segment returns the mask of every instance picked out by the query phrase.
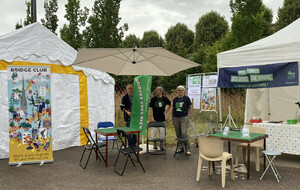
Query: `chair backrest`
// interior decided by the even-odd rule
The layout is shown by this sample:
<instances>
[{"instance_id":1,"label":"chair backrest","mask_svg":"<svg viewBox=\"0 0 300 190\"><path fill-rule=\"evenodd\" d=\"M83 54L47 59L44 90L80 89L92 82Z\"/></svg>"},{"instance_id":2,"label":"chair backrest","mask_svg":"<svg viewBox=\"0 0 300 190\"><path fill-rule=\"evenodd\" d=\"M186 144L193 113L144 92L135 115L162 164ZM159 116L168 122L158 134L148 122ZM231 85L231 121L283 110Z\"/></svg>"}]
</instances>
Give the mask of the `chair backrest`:
<instances>
[{"instance_id":1,"label":"chair backrest","mask_svg":"<svg viewBox=\"0 0 300 190\"><path fill-rule=\"evenodd\" d=\"M122 144L120 148L123 147L125 147L125 141L124 143L123 138L127 140L128 143L129 141L128 140L128 136L125 132L125 131L118 129L117 128L117 133L120 140Z\"/></svg>"},{"instance_id":2,"label":"chair backrest","mask_svg":"<svg viewBox=\"0 0 300 190\"><path fill-rule=\"evenodd\" d=\"M265 134L266 133L266 129L261 127L249 126L251 127L247 127L249 128L249 132L252 133L258 133Z\"/></svg>"},{"instance_id":3,"label":"chair backrest","mask_svg":"<svg viewBox=\"0 0 300 190\"><path fill-rule=\"evenodd\" d=\"M148 127L165 127L165 122L157 121L152 121L148 123Z\"/></svg>"},{"instance_id":4,"label":"chair backrest","mask_svg":"<svg viewBox=\"0 0 300 190\"><path fill-rule=\"evenodd\" d=\"M88 140L87 144L90 144L88 143L92 144L96 144L91 134L89 129L85 127L82 127L85 134Z\"/></svg>"},{"instance_id":5,"label":"chair backrest","mask_svg":"<svg viewBox=\"0 0 300 190\"><path fill-rule=\"evenodd\" d=\"M114 126L114 124L112 122L108 121L104 122L100 122L97 124L97 128L113 128Z\"/></svg>"},{"instance_id":6,"label":"chair backrest","mask_svg":"<svg viewBox=\"0 0 300 190\"><path fill-rule=\"evenodd\" d=\"M203 136L198 137L199 155L200 153L202 154L206 157L211 158L217 158L221 156L222 156L223 152L223 148L221 139L219 138L208 137L204 136Z\"/></svg>"},{"instance_id":7,"label":"chair backrest","mask_svg":"<svg viewBox=\"0 0 300 190\"><path fill-rule=\"evenodd\" d=\"M259 133L264 134L266 133L266 129L262 127L249 126L251 127L247 127L249 128L249 132L252 133ZM264 140L261 140L254 142L256 146L260 145L258 146L263 146L264 144Z\"/></svg>"}]
</instances>

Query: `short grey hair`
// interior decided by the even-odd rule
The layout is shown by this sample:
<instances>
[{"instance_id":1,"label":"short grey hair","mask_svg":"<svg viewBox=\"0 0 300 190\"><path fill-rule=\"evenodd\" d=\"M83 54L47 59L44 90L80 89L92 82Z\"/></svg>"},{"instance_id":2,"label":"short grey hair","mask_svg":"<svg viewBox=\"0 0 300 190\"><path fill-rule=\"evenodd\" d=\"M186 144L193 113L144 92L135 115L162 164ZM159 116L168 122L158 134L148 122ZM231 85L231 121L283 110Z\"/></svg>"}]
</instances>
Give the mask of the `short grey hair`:
<instances>
[{"instance_id":1,"label":"short grey hair","mask_svg":"<svg viewBox=\"0 0 300 190\"><path fill-rule=\"evenodd\" d=\"M177 88L177 92L179 89L185 90L185 87L183 85L179 85Z\"/></svg>"},{"instance_id":2,"label":"short grey hair","mask_svg":"<svg viewBox=\"0 0 300 190\"><path fill-rule=\"evenodd\" d=\"M164 91L163 87L159 86L155 87L158 88L161 90L162 93Z\"/></svg>"}]
</instances>

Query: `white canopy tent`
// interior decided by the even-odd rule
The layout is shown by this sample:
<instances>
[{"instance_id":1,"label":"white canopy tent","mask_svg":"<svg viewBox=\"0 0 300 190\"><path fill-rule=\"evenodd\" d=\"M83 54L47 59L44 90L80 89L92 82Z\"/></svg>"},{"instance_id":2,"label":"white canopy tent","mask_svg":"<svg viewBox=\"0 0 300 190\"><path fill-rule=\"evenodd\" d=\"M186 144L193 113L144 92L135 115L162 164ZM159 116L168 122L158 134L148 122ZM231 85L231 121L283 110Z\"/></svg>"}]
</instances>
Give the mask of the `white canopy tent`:
<instances>
[{"instance_id":1,"label":"white canopy tent","mask_svg":"<svg viewBox=\"0 0 300 190\"><path fill-rule=\"evenodd\" d=\"M298 62L298 67L299 69L300 55L300 18L286 27L272 35L265 38L239 48L232 50L220 53L217 55L218 63L218 69L222 68L261 65L267 65L276 63L293 62ZM247 93L245 111L245 122L249 121L252 117L257 116L261 117L264 120L271 120L275 121L291 119L299 119L299 108L295 103L300 101L300 86L291 86L289 87L267 88L253 89L248 89Z\"/></svg>"},{"instance_id":2,"label":"white canopy tent","mask_svg":"<svg viewBox=\"0 0 300 190\"><path fill-rule=\"evenodd\" d=\"M9 113L8 108L7 75L7 66L14 65L24 65L28 66L35 65L39 65L43 66L47 65L51 67L51 90L52 122L53 150L57 150L75 146L81 146L83 135L80 131L80 128L83 124L89 127L92 132L97 126L97 122L102 121L110 121L114 122L114 79L105 72L77 67L70 66L76 58L78 52L75 50L39 23L34 23L23 28L2 36L0 36L0 122L0 158L8 158L9 154L9 137L8 133L9 129L8 120ZM82 102L85 103L83 108Z\"/></svg>"}]
</instances>

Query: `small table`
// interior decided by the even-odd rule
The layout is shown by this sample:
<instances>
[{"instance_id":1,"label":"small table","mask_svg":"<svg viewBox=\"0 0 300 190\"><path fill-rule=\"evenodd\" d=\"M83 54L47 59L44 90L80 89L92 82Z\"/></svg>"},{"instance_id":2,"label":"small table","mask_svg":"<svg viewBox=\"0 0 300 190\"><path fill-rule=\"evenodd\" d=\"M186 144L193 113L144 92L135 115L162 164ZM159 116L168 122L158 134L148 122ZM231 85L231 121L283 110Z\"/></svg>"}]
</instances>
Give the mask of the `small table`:
<instances>
[{"instance_id":1,"label":"small table","mask_svg":"<svg viewBox=\"0 0 300 190\"><path fill-rule=\"evenodd\" d=\"M106 148L105 163L107 168L108 166L108 155L107 157L108 151L108 136L118 136L117 129L118 129L122 130L126 132L126 134L138 134L138 137L137 142L139 147L139 134L142 132L139 130L126 127L120 127L118 128L107 128L95 129L94 131L96 135L96 143L98 143L98 139L97 134L100 134L106 137ZM137 154L139 157L139 152Z\"/></svg>"},{"instance_id":2,"label":"small table","mask_svg":"<svg viewBox=\"0 0 300 190\"><path fill-rule=\"evenodd\" d=\"M233 141L246 143L248 144L247 165L247 179L251 178L250 177L250 143L252 143L256 141L264 139L264 151L266 147L266 138L269 136L266 134L254 133L250 133L249 137L242 137L242 132L240 131L229 131L227 136L223 135L223 132L219 132L214 134L209 134L208 137L218 137L222 139L223 140L228 140L228 151L230 154L230 141ZM266 160L264 156L264 168L266 168Z\"/></svg>"}]
</instances>

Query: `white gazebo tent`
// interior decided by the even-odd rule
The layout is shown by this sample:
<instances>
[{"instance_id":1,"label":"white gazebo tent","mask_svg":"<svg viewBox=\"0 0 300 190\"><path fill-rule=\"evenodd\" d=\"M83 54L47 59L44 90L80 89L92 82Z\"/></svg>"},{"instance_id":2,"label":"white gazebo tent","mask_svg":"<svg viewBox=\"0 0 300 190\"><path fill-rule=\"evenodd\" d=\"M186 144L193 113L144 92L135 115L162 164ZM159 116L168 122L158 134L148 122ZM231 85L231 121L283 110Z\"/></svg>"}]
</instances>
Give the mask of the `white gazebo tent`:
<instances>
[{"instance_id":1,"label":"white gazebo tent","mask_svg":"<svg viewBox=\"0 0 300 190\"><path fill-rule=\"evenodd\" d=\"M298 62L298 67L299 69L300 53L300 18L286 27L272 35L265 38L239 48L232 50L220 53L217 55L218 63L218 69L222 68L261 65L267 65L277 63L294 62ZM291 119L299 119L300 112L298 106L294 104L300 101L300 86L291 86L289 87L266 88L254 89L248 89L247 91L245 113L245 122L249 121L252 117L257 116L261 117L264 120L275 121Z\"/></svg>"},{"instance_id":2,"label":"white gazebo tent","mask_svg":"<svg viewBox=\"0 0 300 190\"><path fill-rule=\"evenodd\" d=\"M2 36L0 36L0 123L0 159L9 157L9 131L8 118L9 114L8 109L7 76L7 66L49 66L51 69L51 90L52 122L53 150L57 150L79 145L85 144L86 139L81 129L81 126L89 127L92 132L97 126L97 122L102 121L110 121L114 122L114 86L115 82L113 78L105 72L77 67L70 66L77 57L77 51L75 50L39 23L34 23L23 28Z\"/></svg>"}]
</instances>

